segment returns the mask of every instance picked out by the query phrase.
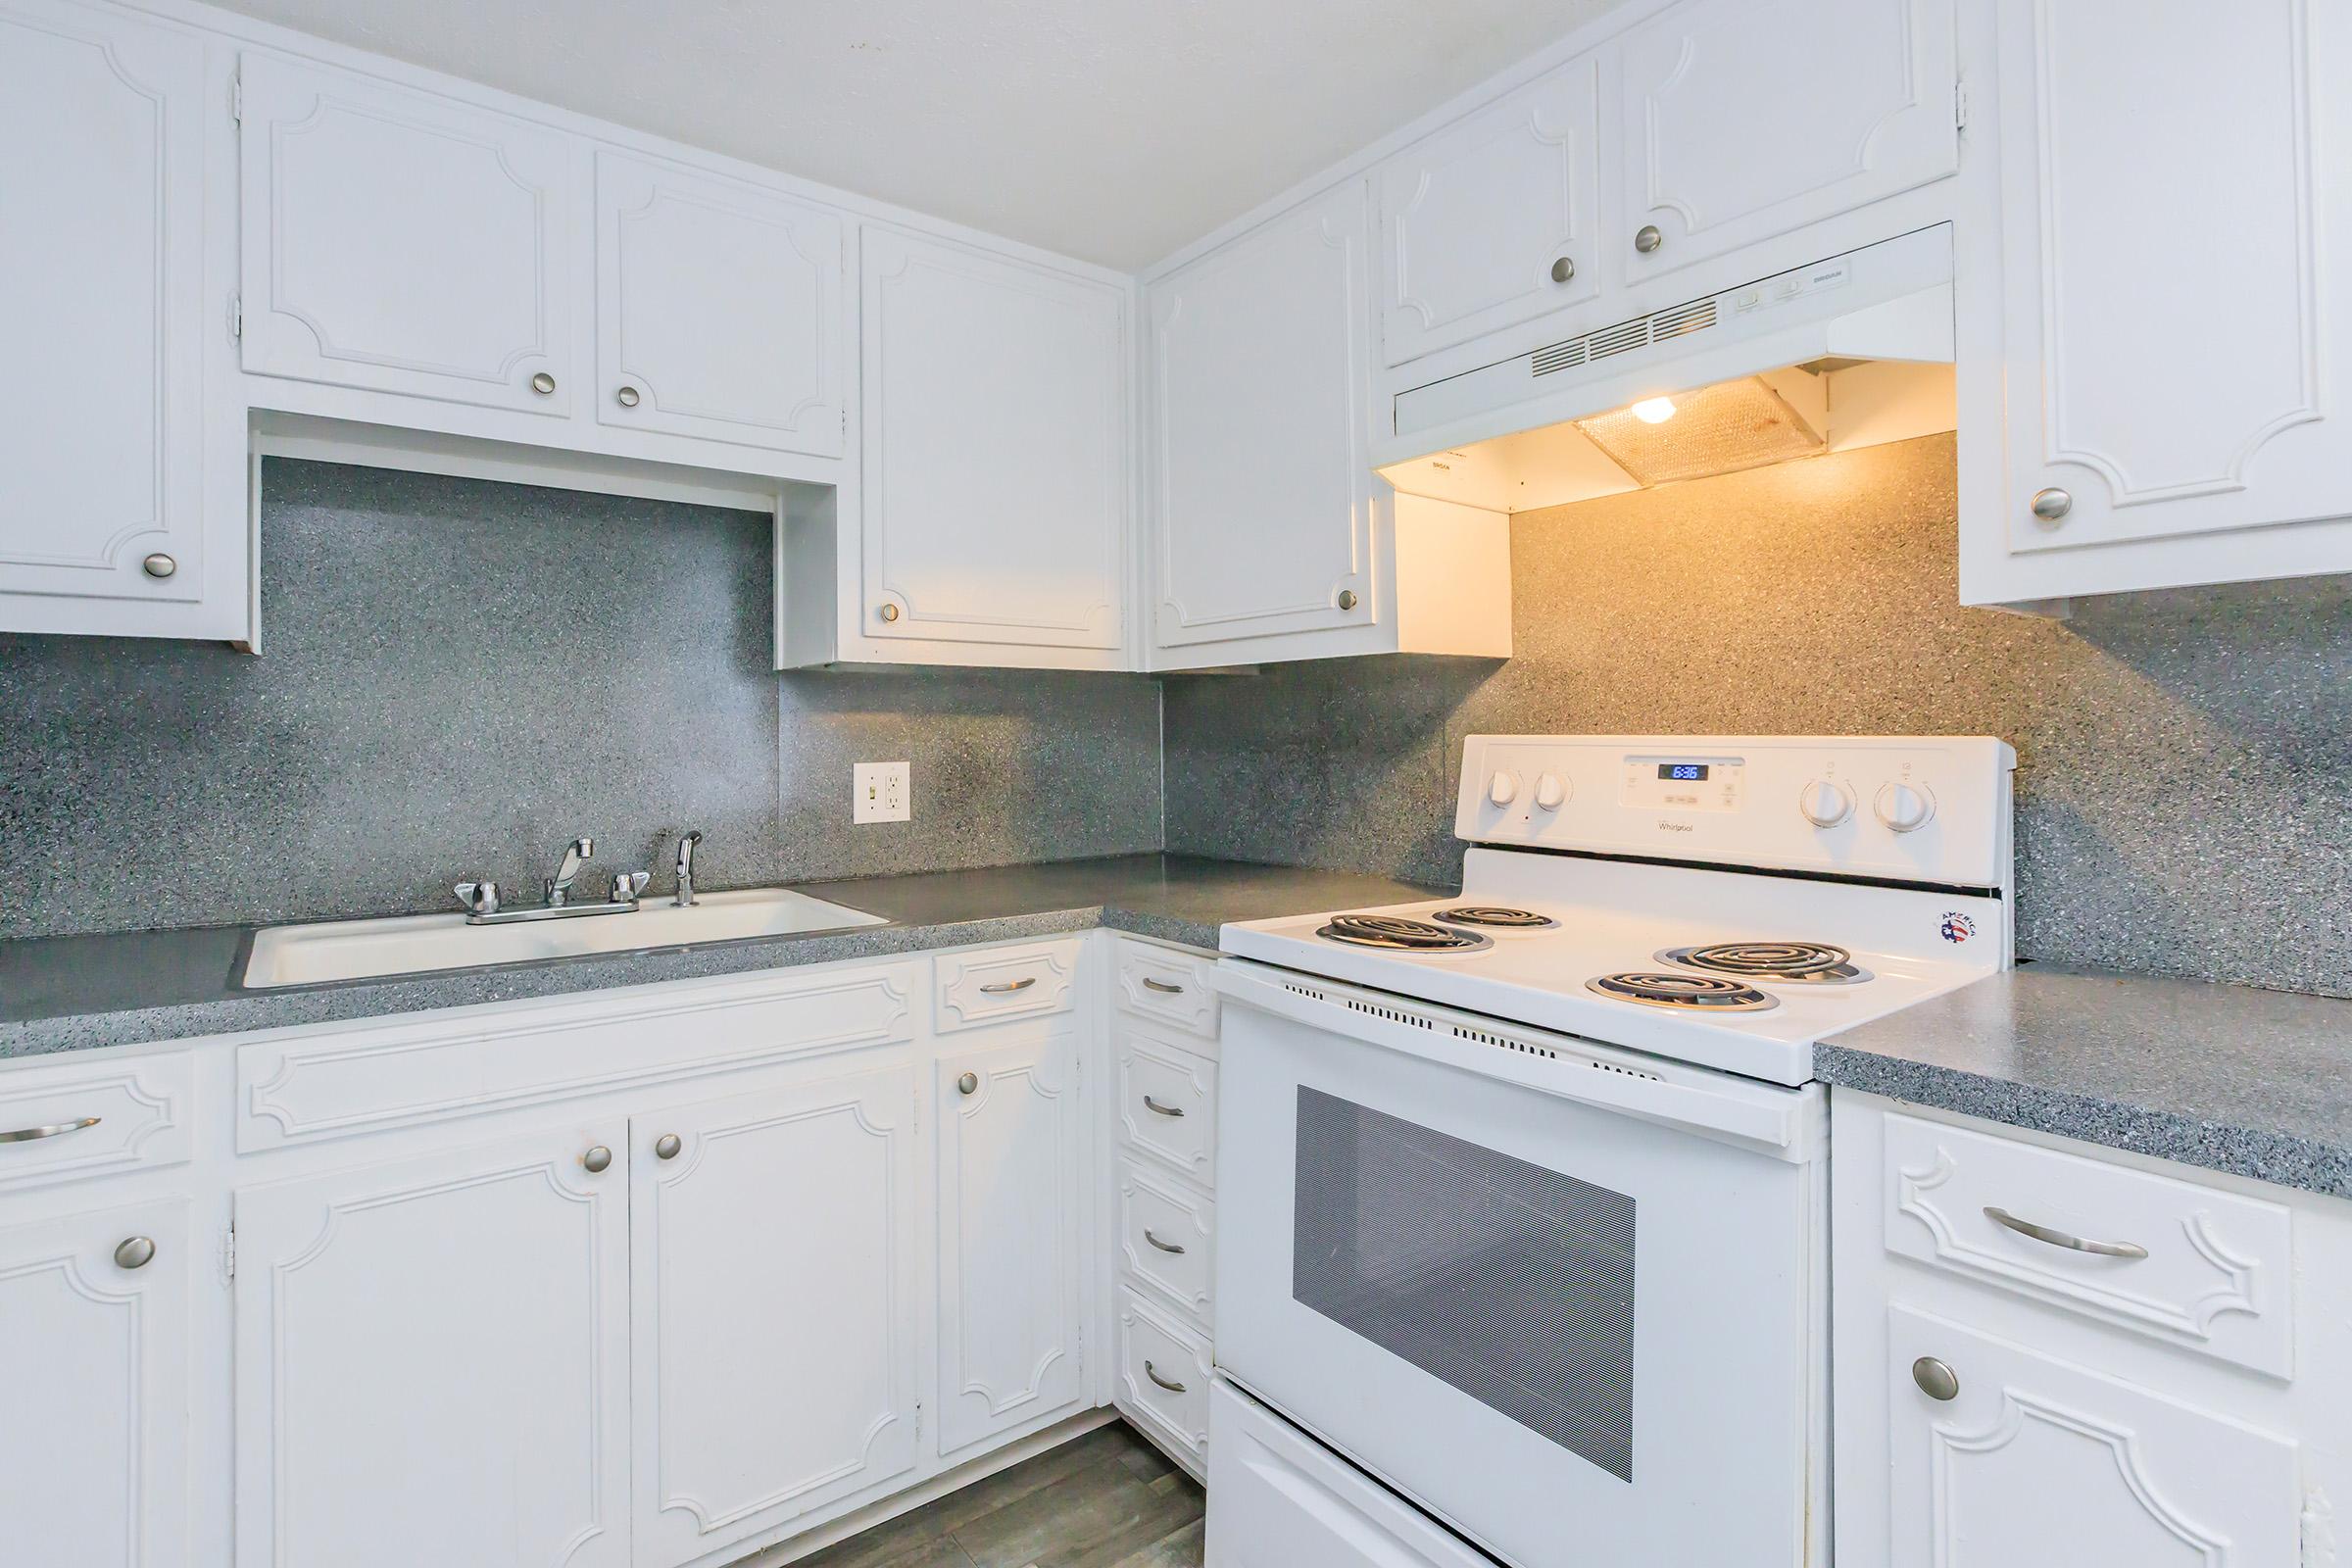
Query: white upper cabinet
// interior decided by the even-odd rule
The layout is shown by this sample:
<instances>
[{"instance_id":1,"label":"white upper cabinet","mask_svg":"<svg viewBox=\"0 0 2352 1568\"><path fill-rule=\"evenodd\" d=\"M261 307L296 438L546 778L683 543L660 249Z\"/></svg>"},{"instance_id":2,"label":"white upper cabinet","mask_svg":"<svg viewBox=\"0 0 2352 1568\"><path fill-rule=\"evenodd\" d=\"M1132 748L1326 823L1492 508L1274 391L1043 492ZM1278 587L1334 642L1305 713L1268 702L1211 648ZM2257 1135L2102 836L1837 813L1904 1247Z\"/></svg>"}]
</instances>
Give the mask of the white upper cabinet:
<instances>
[{"instance_id":1,"label":"white upper cabinet","mask_svg":"<svg viewBox=\"0 0 2352 1568\"><path fill-rule=\"evenodd\" d=\"M572 399L572 222L581 163L580 144L559 132L451 99L271 55L247 53L242 62L243 362L250 372L554 416L568 414Z\"/></svg>"},{"instance_id":2,"label":"white upper cabinet","mask_svg":"<svg viewBox=\"0 0 2352 1568\"><path fill-rule=\"evenodd\" d=\"M0 1374L11 1414L0 1430L0 1560L22 1565L71 1565L74 1568L193 1568L189 1501L191 1291L197 1265L184 1202L172 1200L0 1229Z\"/></svg>"},{"instance_id":3,"label":"white upper cabinet","mask_svg":"<svg viewBox=\"0 0 2352 1568\"><path fill-rule=\"evenodd\" d=\"M1276 635L1355 631L1372 623L1375 483L1368 458L1369 223L1364 183L1350 180L1157 279L1149 287L1154 651L1178 651L1171 663L1221 662L1217 646Z\"/></svg>"},{"instance_id":4,"label":"white upper cabinet","mask_svg":"<svg viewBox=\"0 0 2352 1568\"><path fill-rule=\"evenodd\" d=\"M10 301L7 372L0 390L0 630L238 637L247 625L242 474L218 454L204 364L208 342L225 343L225 315L204 299L207 120L220 112L202 35L59 0L0 0L0 293Z\"/></svg>"},{"instance_id":5,"label":"white upper cabinet","mask_svg":"<svg viewBox=\"0 0 2352 1568\"><path fill-rule=\"evenodd\" d=\"M1588 54L1541 80L1442 129L1382 166L1375 176L1379 210L1380 325L1384 362L1391 365L1599 297L1603 270L1598 225L1599 134L1596 58Z\"/></svg>"},{"instance_id":6,"label":"white upper cabinet","mask_svg":"<svg viewBox=\"0 0 2352 1568\"><path fill-rule=\"evenodd\" d=\"M1963 417L1982 416L1986 481L1964 514L1962 600L1981 603L2352 568L2352 525L2275 527L2352 515L2352 422L2339 381L2352 358L2352 281L2340 252L2352 233L2352 117L2341 84L2352 76L2352 30L2340 9L2293 0L2249 0L2224 8L2100 0L1999 5L1999 173L1975 212L1999 219L1999 281L1964 273L1963 375L1978 353L1987 368Z\"/></svg>"},{"instance_id":7,"label":"white upper cabinet","mask_svg":"<svg viewBox=\"0 0 2352 1568\"><path fill-rule=\"evenodd\" d=\"M669 1568L775 1528L796 1515L908 1471L917 1459L922 1203L915 1186L915 1077L902 1067L730 1098L632 1119L629 1162L636 1494L633 1568Z\"/></svg>"},{"instance_id":8,"label":"white upper cabinet","mask_svg":"<svg viewBox=\"0 0 2352 1568\"><path fill-rule=\"evenodd\" d=\"M1948 174L1958 167L1955 24L1952 0L1686 0L1628 31L1615 45L1621 208L1608 237L1623 274L1635 282L1752 244Z\"/></svg>"},{"instance_id":9,"label":"white upper cabinet","mask_svg":"<svg viewBox=\"0 0 2352 1568\"><path fill-rule=\"evenodd\" d=\"M1028 1026L1023 1042L946 1056L939 1063L940 1321L941 1452L950 1454L997 1434L1038 1421L1079 1400L1085 1387L1079 1340L1084 1320L1085 1250L1082 1226L1088 1131L1078 1093L1075 1039L1068 1030Z\"/></svg>"},{"instance_id":10,"label":"white upper cabinet","mask_svg":"<svg viewBox=\"0 0 2352 1568\"><path fill-rule=\"evenodd\" d=\"M235 1196L236 1568L511 1568L519 1562L629 1568L628 1180L614 1157L626 1124L612 1120L485 1147L245 1189Z\"/></svg>"},{"instance_id":11,"label":"white upper cabinet","mask_svg":"<svg viewBox=\"0 0 2352 1568\"><path fill-rule=\"evenodd\" d=\"M1130 509L1126 290L1111 282L893 228L868 225L861 236L863 421L862 595L846 618L888 661L1117 667L1124 648L1125 544Z\"/></svg>"},{"instance_id":12,"label":"white upper cabinet","mask_svg":"<svg viewBox=\"0 0 2352 1568\"><path fill-rule=\"evenodd\" d=\"M825 456L840 456L845 438L844 222L842 216L747 185L601 148L596 159L598 419L605 424Z\"/></svg>"}]
</instances>

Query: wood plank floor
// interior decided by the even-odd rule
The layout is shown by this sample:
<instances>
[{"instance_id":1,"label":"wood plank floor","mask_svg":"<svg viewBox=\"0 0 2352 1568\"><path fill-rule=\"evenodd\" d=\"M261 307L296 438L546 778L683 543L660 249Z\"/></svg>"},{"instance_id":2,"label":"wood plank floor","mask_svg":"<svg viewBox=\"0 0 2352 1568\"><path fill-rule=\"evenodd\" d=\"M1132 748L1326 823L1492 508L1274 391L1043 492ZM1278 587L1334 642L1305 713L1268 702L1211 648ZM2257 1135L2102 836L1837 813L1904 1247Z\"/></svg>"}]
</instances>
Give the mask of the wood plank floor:
<instances>
[{"instance_id":1,"label":"wood plank floor","mask_svg":"<svg viewBox=\"0 0 2352 1568\"><path fill-rule=\"evenodd\" d=\"M1199 1568L1202 1560L1203 1494L1200 1487L1123 1423L1114 1423L859 1534L796 1564L793 1568Z\"/></svg>"}]
</instances>

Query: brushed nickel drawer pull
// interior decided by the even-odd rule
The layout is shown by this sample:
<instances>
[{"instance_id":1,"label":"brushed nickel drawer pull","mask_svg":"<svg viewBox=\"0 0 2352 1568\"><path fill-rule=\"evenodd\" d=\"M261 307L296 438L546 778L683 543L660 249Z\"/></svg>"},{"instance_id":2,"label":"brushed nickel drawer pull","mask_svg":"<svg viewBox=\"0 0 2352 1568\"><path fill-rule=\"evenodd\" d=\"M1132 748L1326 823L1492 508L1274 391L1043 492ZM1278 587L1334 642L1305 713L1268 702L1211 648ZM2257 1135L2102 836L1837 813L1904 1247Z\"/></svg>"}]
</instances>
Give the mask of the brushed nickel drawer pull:
<instances>
[{"instance_id":1,"label":"brushed nickel drawer pull","mask_svg":"<svg viewBox=\"0 0 2352 1568\"><path fill-rule=\"evenodd\" d=\"M156 1243L150 1237L134 1236L123 1240L114 1251L114 1259L118 1266L126 1271L135 1270L145 1266L155 1257L157 1250Z\"/></svg>"},{"instance_id":2,"label":"brushed nickel drawer pull","mask_svg":"<svg viewBox=\"0 0 2352 1568\"><path fill-rule=\"evenodd\" d=\"M1036 976L1027 976L1016 980L984 984L979 989L983 994L998 995L1015 993L1028 989L1036 983Z\"/></svg>"},{"instance_id":3,"label":"brushed nickel drawer pull","mask_svg":"<svg viewBox=\"0 0 2352 1568\"><path fill-rule=\"evenodd\" d=\"M2092 1254L2129 1259L2143 1259L2149 1256L2147 1249L2135 1244L2107 1242L2085 1239L2019 1218L1998 1207L1986 1206L1983 1211L1986 1217L2014 1232L2054 1247Z\"/></svg>"},{"instance_id":4,"label":"brushed nickel drawer pull","mask_svg":"<svg viewBox=\"0 0 2352 1568\"><path fill-rule=\"evenodd\" d=\"M1141 981L1145 988L1159 993L1169 995L1181 995L1186 988L1180 984L1165 982L1146 975Z\"/></svg>"},{"instance_id":5,"label":"brushed nickel drawer pull","mask_svg":"<svg viewBox=\"0 0 2352 1568\"><path fill-rule=\"evenodd\" d=\"M1172 1118L1182 1118L1187 1114L1183 1107L1174 1107L1161 1104L1147 1093L1143 1098L1143 1102L1148 1109L1157 1114Z\"/></svg>"},{"instance_id":6,"label":"brushed nickel drawer pull","mask_svg":"<svg viewBox=\"0 0 2352 1568\"><path fill-rule=\"evenodd\" d=\"M1156 1371L1152 1362L1148 1358L1145 1363L1145 1370L1149 1379L1163 1390L1180 1395L1188 1392L1187 1385L1162 1378Z\"/></svg>"},{"instance_id":7,"label":"brushed nickel drawer pull","mask_svg":"<svg viewBox=\"0 0 2352 1568\"><path fill-rule=\"evenodd\" d=\"M99 1124L101 1118L93 1116L63 1123L29 1127L0 1133L0 1144L37 1141L80 1131Z\"/></svg>"},{"instance_id":8,"label":"brushed nickel drawer pull","mask_svg":"<svg viewBox=\"0 0 2352 1568\"><path fill-rule=\"evenodd\" d=\"M1161 1241L1149 1227L1144 1232L1145 1239L1149 1245L1157 1250L1170 1254L1181 1255L1187 1251L1186 1247Z\"/></svg>"}]
</instances>

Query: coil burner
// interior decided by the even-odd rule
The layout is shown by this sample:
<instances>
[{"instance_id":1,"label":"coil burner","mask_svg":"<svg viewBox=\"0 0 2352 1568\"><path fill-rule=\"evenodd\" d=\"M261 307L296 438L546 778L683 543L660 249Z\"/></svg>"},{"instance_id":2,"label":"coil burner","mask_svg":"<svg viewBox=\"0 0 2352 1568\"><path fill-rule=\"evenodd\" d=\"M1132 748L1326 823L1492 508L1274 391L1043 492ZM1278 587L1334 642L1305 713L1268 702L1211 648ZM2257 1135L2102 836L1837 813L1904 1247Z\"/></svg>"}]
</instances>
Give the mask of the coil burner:
<instances>
[{"instance_id":1,"label":"coil burner","mask_svg":"<svg viewBox=\"0 0 2352 1568\"><path fill-rule=\"evenodd\" d=\"M1660 962L1720 974L1788 983L1838 985L1858 983L1872 979L1870 972L1853 963L1847 951L1819 943L1769 941L1731 943L1670 949L1656 955Z\"/></svg>"},{"instance_id":2,"label":"coil burner","mask_svg":"<svg viewBox=\"0 0 2352 1568\"><path fill-rule=\"evenodd\" d=\"M1472 951L1490 946L1492 939L1471 931L1451 928L1425 920L1383 914L1340 914L1318 929L1318 937L1343 944L1404 953L1448 953Z\"/></svg>"},{"instance_id":3,"label":"coil burner","mask_svg":"<svg viewBox=\"0 0 2352 1568\"><path fill-rule=\"evenodd\" d=\"M1749 1012L1767 1010L1779 1005L1775 999L1752 986L1729 978L1691 973L1621 972L1599 976L1586 982L1586 989L1602 996L1662 1008L1715 1012Z\"/></svg>"},{"instance_id":4,"label":"coil burner","mask_svg":"<svg viewBox=\"0 0 2352 1568\"><path fill-rule=\"evenodd\" d=\"M1433 919L1453 925L1521 930L1541 929L1556 926L1557 921L1547 916L1517 907L1494 906L1460 906L1436 911Z\"/></svg>"}]
</instances>

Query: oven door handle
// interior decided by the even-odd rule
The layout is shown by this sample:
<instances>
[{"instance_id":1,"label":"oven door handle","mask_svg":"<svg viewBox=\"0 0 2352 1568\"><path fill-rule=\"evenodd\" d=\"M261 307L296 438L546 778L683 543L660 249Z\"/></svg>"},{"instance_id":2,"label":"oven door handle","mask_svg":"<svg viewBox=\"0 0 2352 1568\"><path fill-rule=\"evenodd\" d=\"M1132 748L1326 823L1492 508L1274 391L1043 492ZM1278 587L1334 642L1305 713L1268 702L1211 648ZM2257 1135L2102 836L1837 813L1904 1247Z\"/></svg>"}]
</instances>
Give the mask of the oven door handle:
<instances>
[{"instance_id":1,"label":"oven door handle","mask_svg":"<svg viewBox=\"0 0 2352 1568\"><path fill-rule=\"evenodd\" d=\"M1707 1072L1707 1084L1681 1083L1645 1073L1629 1058L1630 1071L1607 1070L1625 1054L1569 1035L1548 1035L1565 1055L1594 1062L1594 1070L1566 1069L1537 1077L1523 1071L1498 1073L1501 1080L1529 1090L1797 1160L1809 1159L1818 1152L1822 1097ZM1401 1006L1429 1015L1434 1024L1448 1019L1452 1009L1403 1002L1386 995L1224 956L1211 971L1215 990L1232 1002L1332 1034L1430 1060L1457 1065L1511 1055L1489 1045L1450 1042L1435 1029L1393 1020ZM1545 1041L1548 1032L1526 1026L1491 1025L1537 1044ZM1361 1011L1345 1004L1357 996L1372 1005ZM1679 1064L1660 1062L1660 1068L1681 1072Z\"/></svg>"}]
</instances>

